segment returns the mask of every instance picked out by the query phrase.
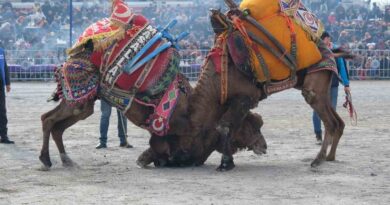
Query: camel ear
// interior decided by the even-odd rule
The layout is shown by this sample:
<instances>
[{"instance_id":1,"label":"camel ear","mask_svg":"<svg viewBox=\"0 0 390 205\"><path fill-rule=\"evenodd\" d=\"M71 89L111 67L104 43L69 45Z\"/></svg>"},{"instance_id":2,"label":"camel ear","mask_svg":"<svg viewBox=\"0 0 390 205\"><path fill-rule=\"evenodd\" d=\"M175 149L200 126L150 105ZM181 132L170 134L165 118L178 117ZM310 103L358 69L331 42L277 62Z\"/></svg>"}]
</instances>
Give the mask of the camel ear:
<instances>
[{"instance_id":1,"label":"camel ear","mask_svg":"<svg viewBox=\"0 0 390 205\"><path fill-rule=\"evenodd\" d=\"M95 51L94 50L94 45L92 39L89 39L84 45L85 50L91 52Z\"/></svg>"},{"instance_id":2,"label":"camel ear","mask_svg":"<svg viewBox=\"0 0 390 205\"><path fill-rule=\"evenodd\" d=\"M238 7L238 5L232 0L224 0L224 1L227 7L228 5L229 9L237 9Z\"/></svg>"},{"instance_id":3,"label":"camel ear","mask_svg":"<svg viewBox=\"0 0 390 205\"><path fill-rule=\"evenodd\" d=\"M226 16L222 13L221 13L220 9L210 9L211 14L210 17L210 21L213 29L215 33L216 34L218 35L225 31L229 29L229 27L230 23L228 21Z\"/></svg>"}]
</instances>

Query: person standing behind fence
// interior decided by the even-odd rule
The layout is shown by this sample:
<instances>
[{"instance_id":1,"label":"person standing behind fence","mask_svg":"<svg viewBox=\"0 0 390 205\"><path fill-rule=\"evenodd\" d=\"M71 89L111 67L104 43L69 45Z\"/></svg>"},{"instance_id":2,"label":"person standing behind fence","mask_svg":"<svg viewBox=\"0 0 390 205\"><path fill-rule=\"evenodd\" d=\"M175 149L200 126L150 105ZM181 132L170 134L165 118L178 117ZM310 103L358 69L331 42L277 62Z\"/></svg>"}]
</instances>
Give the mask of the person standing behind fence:
<instances>
[{"instance_id":1,"label":"person standing behind fence","mask_svg":"<svg viewBox=\"0 0 390 205\"><path fill-rule=\"evenodd\" d=\"M5 53L1 46L0 48L0 134L1 140L0 138L0 143L9 144L14 144L14 142L10 140L9 141L8 135L7 124L8 122L6 112L5 94L5 90L9 93L11 89L10 84L9 72L5 57Z\"/></svg>"},{"instance_id":2,"label":"person standing behind fence","mask_svg":"<svg viewBox=\"0 0 390 205\"><path fill-rule=\"evenodd\" d=\"M112 107L108 102L103 99L101 99L101 109L100 130L100 142L96 147L96 149L107 148L107 136L112 108ZM127 148L133 148L133 146L128 143L127 138L127 119L117 108L118 126L118 136L120 140L120 147Z\"/></svg>"},{"instance_id":3,"label":"person standing behind fence","mask_svg":"<svg viewBox=\"0 0 390 205\"><path fill-rule=\"evenodd\" d=\"M338 72L344 86L344 91L346 92L350 92L349 81L348 71L346 65L345 59L341 58L337 58L334 60L336 60ZM334 110L336 110L338 94L339 78L336 74L332 74L332 79L330 93L331 100L331 104ZM322 136L321 121L318 115L314 110L313 112L313 117L312 117L315 135L317 140L317 144L321 144L322 142ZM336 46L332 44L331 40L331 36L326 32L324 32L321 37L321 38L326 45L331 49L332 48L337 48Z\"/></svg>"}]
</instances>

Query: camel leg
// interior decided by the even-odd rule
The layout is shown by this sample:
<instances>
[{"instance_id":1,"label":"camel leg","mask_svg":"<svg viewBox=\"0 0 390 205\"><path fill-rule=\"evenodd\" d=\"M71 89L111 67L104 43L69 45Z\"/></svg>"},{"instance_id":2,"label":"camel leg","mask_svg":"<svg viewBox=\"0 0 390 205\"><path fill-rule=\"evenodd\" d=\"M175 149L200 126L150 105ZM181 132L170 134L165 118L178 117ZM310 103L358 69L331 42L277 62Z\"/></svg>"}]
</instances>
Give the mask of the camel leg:
<instances>
[{"instance_id":1,"label":"camel leg","mask_svg":"<svg viewBox=\"0 0 390 205\"><path fill-rule=\"evenodd\" d=\"M138 158L136 162L137 166L140 168L145 168L150 164L156 160L155 152L151 149L153 148L149 148L143 152Z\"/></svg>"},{"instance_id":2,"label":"camel leg","mask_svg":"<svg viewBox=\"0 0 390 205\"><path fill-rule=\"evenodd\" d=\"M331 106L329 89L332 77L331 72L327 71L321 71L317 72L308 74L305 78L303 87L302 94L305 98L306 102L318 113L320 118L323 122L325 126L325 130L326 134L324 138L324 144L323 142L319 152L316 157L311 164L312 167L315 167L321 164L324 160L326 156L327 149L331 136L335 139L335 143L337 143L341 136L343 131L343 124L345 123L339 121L340 118Z\"/></svg>"},{"instance_id":3,"label":"camel leg","mask_svg":"<svg viewBox=\"0 0 390 205\"><path fill-rule=\"evenodd\" d=\"M70 112L66 112L68 106L67 106L65 102L61 102L59 105L52 110L46 113L41 116L42 123L43 137L43 143L40 156L39 157L40 161L42 162L44 166L42 170L48 170L52 165L50 158L49 151L49 141L51 129L52 129L56 122L63 120L72 115L72 113Z\"/></svg>"},{"instance_id":4,"label":"camel leg","mask_svg":"<svg viewBox=\"0 0 390 205\"><path fill-rule=\"evenodd\" d=\"M222 117L218 124L216 129L220 134L223 146L222 157L220 166L217 169L217 171L227 171L232 169L235 167L233 159L233 151L231 145L231 141L232 131L240 126L247 115L248 114L252 104L251 98L247 96L235 96L230 100L228 109Z\"/></svg>"},{"instance_id":5,"label":"camel leg","mask_svg":"<svg viewBox=\"0 0 390 205\"><path fill-rule=\"evenodd\" d=\"M61 160L64 166L68 167L72 167L73 166L73 162L67 154L66 155L65 149L63 143L63 134L65 130L73 125L80 120L83 120L93 114L93 103L90 102L85 104L80 108L77 108L81 111L76 113L79 115L73 115L55 124L52 129L51 132L53 139L55 142L60 154Z\"/></svg>"},{"instance_id":6,"label":"camel leg","mask_svg":"<svg viewBox=\"0 0 390 205\"><path fill-rule=\"evenodd\" d=\"M333 114L337 120L338 121L337 126L338 124L336 131L335 129L335 133L333 136L331 140L332 140L331 147L330 151L326 159L328 161L334 161L335 159L336 150L340 139L343 133L344 127L345 129L345 124L344 122L334 109L332 109Z\"/></svg>"}]
</instances>

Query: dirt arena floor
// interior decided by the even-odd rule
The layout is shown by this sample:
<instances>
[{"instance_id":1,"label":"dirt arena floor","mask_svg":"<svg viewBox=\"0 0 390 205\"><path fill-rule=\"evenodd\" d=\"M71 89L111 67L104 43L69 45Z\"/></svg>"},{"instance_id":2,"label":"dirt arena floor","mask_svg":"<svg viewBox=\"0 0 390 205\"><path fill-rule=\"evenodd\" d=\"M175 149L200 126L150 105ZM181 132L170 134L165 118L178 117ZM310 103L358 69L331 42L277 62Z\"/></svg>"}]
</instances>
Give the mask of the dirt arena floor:
<instances>
[{"instance_id":1,"label":"dirt arena floor","mask_svg":"<svg viewBox=\"0 0 390 205\"><path fill-rule=\"evenodd\" d=\"M353 81L351 85L354 103L358 113L358 126L351 126L347 112L341 105L345 97L340 89L338 110L347 125L339 146L335 162L326 162L316 169L310 168L310 163L321 147L316 145L311 122L311 110L297 90L290 90L270 97L261 103L255 112L261 113L265 122L263 132L268 143L268 153L260 157L248 151L243 151L235 155L236 169L225 174L214 171L220 160L220 154L214 152L203 167L175 168L155 168L141 169L137 168L135 162L138 156L148 145L148 133L130 123L128 133L130 143L136 147L132 149L118 148L119 140L116 131L116 114L113 113L109 135L108 148L104 150L95 150L99 135L99 101L95 106L96 113L85 121L80 122L65 133L64 140L68 154L79 166L74 168L64 168L60 161L58 152L52 140L50 144L53 167L49 172L38 171L41 165L38 159L42 141L40 115L55 106L55 103L49 103L45 101L55 86L54 83L14 83L7 100L9 123L9 134L15 145L0 145L0 204L172 204L352 204L390 204L390 81L369 81L361 82Z\"/></svg>"}]
</instances>

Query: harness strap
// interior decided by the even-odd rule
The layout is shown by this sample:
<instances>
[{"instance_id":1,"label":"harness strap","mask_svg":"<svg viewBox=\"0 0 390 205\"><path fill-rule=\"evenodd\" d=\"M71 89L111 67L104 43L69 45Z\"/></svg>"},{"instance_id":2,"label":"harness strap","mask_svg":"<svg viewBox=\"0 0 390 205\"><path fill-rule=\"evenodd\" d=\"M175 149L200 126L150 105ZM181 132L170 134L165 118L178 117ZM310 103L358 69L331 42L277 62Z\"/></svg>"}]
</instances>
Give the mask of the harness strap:
<instances>
[{"instance_id":1,"label":"harness strap","mask_svg":"<svg viewBox=\"0 0 390 205\"><path fill-rule=\"evenodd\" d=\"M221 63L220 67L221 77L221 102L219 103L223 104L226 102L228 93L228 61L227 46L226 42L227 36L227 32L225 32L220 35L217 38L216 42L215 47L221 51L222 51L217 58L220 58L220 63Z\"/></svg>"},{"instance_id":2,"label":"harness strap","mask_svg":"<svg viewBox=\"0 0 390 205\"><path fill-rule=\"evenodd\" d=\"M291 46L290 51L291 55L295 62L297 61L297 49L296 34L294 24L292 20L284 13L280 13L280 15L284 17L286 21L288 27L290 31L291 42ZM291 78L295 78L296 77L296 67L294 67L295 69L292 70L291 74Z\"/></svg>"},{"instance_id":3,"label":"harness strap","mask_svg":"<svg viewBox=\"0 0 390 205\"><path fill-rule=\"evenodd\" d=\"M263 56L262 56L260 51L259 50L258 46L255 43L254 45L253 43L252 48L255 53L258 60L260 64L261 69L263 70L263 74L265 75L266 79L266 84L268 84L272 81L271 80L269 69L267 65Z\"/></svg>"},{"instance_id":4,"label":"harness strap","mask_svg":"<svg viewBox=\"0 0 390 205\"><path fill-rule=\"evenodd\" d=\"M231 17L234 27L239 30L239 31L243 36L245 40L246 40L249 45L252 45L253 43L249 36L243 23L239 17L235 15L232 15Z\"/></svg>"},{"instance_id":5,"label":"harness strap","mask_svg":"<svg viewBox=\"0 0 390 205\"><path fill-rule=\"evenodd\" d=\"M260 38L251 32L246 30L243 23L237 15L231 15L230 17L233 23L235 28L242 34L246 42L252 47L255 52L254 56L258 59L264 74L266 78L267 83L269 83L271 79L270 78L270 74L268 68L264 59L262 55L261 55L257 46L252 46L255 45L252 41L253 40L260 45L267 49L272 54L277 58L281 60L291 71L291 77L292 79L296 77L296 72L297 68L295 64L296 60L296 37L294 28L291 19L286 16L287 24L291 32L291 42L292 44L291 49L293 56L294 60L292 61L288 60L292 58L288 53L288 52L283 46L278 50L275 49ZM280 45L279 41L272 36L271 42L276 42ZM263 29L268 32L264 27ZM272 41L273 38L276 41ZM271 16L266 18L271 18Z\"/></svg>"},{"instance_id":6,"label":"harness strap","mask_svg":"<svg viewBox=\"0 0 390 205\"><path fill-rule=\"evenodd\" d=\"M297 67L296 62L291 56L291 55L286 52L286 50L280 42L265 28L252 17L251 18L250 13L248 9L245 9L244 12L240 12L244 15L242 15L246 21L253 25L256 29L263 33L275 46L279 51L280 53L285 54L285 58L295 67Z\"/></svg>"},{"instance_id":7,"label":"harness strap","mask_svg":"<svg viewBox=\"0 0 390 205\"><path fill-rule=\"evenodd\" d=\"M222 62L221 71L221 103L222 105L226 102L228 93L228 58L227 49L226 38L222 45L223 47L223 52L221 58L221 64Z\"/></svg>"},{"instance_id":8,"label":"harness strap","mask_svg":"<svg viewBox=\"0 0 390 205\"><path fill-rule=\"evenodd\" d=\"M284 64L291 70L297 70L295 65L290 62L287 58L283 58L283 57L283 53L281 53L275 49L265 42L260 38L251 32L249 31L248 33L249 35L252 39L254 41L258 44L263 47L273 55L277 58L279 58L283 64ZM285 56L287 56L287 54L284 55Z\"/></svg>"}]
</instances>

